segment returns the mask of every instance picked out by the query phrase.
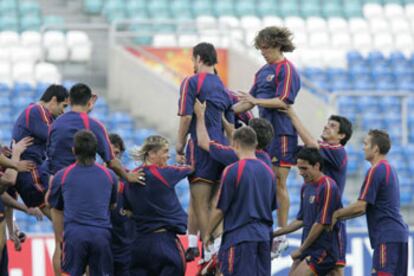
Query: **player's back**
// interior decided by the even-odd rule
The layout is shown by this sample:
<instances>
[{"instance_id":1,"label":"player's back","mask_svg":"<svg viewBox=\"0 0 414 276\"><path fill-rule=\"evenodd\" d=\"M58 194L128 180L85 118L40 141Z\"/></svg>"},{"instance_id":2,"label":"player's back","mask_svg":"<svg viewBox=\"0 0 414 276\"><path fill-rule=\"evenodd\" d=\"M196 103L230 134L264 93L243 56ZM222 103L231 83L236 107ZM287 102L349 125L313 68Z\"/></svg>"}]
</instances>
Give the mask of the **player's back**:
<instances>
[{"instance_id":1,"label":"player's back","mask_svg":"<svg viewBox=\"0 0 414 276\"><path fill-rule=\"evenodd\" d=\"M361 190L361 194L359 199L368 201L366 212L368 227L371 242L373 247L380 243L387 242L406 242L408 238L408 227L404 222L400 212L400 197L399 182L397 174L394 168L389 164L387 160L382 160L376 165L372 167L368 170L366 178ZM371 192L376 189L376 194Z\"/></svg>"},{"instance_id":2,"label":"player's back","mask_svg":"<svg viewBox=\"0 0 414 276\"><path fill-rule=\"evenodd\" d=\"M34 138L33 144L26 149L22 154L21 159L26 160L33 160L36 164L40 164L45 158L46 146L48 134L49 127L53 121L53 117L49 111L45 108L39 104L33 103L26 107L23 111L18 117L13 127L12 134L12 140L19 141L24 138L29 136Z\"/></svg>"},{"instance_id":3,"label":"player's back","mask_svg":"<svg viewBox=\"0 0 414 276\"><path fill-rule=\"evenodd\" d=\"M276 207L276 196L275 177L269 166L259 159L243 159L227 167L223 174L223 178L222 189L234 189L234 195L231 203L225 213L224 227L226 232L234 230L246 224L256 221L272 226L273 221L272 216L272 212ZM229 177L236 181L225 182ZM230 187L231 184L235 187Z\"/></svg>"},{"instance_id":4,"label":"player's back","mask_svg":"<svg viewBox=\"0 0 414 276\"><path fill-rule=\"evenodd\" d=\"M105 163L113 158L113 153L110 147L109 139L103 125L98 121L89 117L87 113L83 112L79 112L69 111L54 121L51 127L47 149L47 157L48 159L46 164L48 172L52 174L65 167L75 162L75 157L72 151L73 145L73 138L77 131L84 129L89 129L94 133L98 141L98 154L104 159Z\"/></svg>"},{"instance_id":5,"label":"player's back","mask_svg":"<svg viewBox=\"0 0 414 276\"><path fill-rule=\"evenodd\" d=\"M133 214L132 218L135 223L136 234L148 234L160 229L164 229L173 232L183 234L186 232L187 224L187 215L181 205L175 192L175 186L179 181L187 176L192 172L192 168L187 166L169 166L161 167L154 165L146 165L141 167L145 173L146 185L144 186L133 183L127 183L125 187L125 207L131 210Z\"/></svg>"},{"instance_id":6,"label":"player's back","mask_svg":"<svg viewBox=\"0 0 414 276\"><path fill-rule=\"evenodd\" d=\"M86 166L75 163L57 173L54 180L53 185L61 185L64 210L64 221L65 225L74 224L104 228L111 228L110 215L110 207L111 203L116 203L117 179L113 172L98 164Z\"/></svg>"}]
</instances>

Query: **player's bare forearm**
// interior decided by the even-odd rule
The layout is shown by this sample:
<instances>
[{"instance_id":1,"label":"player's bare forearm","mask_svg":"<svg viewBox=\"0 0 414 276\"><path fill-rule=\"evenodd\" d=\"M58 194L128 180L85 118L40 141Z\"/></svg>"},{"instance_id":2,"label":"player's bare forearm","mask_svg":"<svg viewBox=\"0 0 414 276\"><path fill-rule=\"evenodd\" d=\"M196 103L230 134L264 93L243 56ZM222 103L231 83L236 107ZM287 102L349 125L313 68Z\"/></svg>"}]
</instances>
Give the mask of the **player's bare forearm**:
<instances>
[{"instance_id":1,"label":"player's bare forearm","mask_svg":"<svg viewBox=\"0 0 414 276\"><path fill-rule=\"evenodd\" d=\"M321 234L324 230L325 231L326 226L323 225L318 223L314 223L307 237L299 249L299 251L303 252L312 245L315 241Z\"/></svg>"},{"instance_id":2,"label":"player's bare forearm","mask_svg":"<svg viewBox=\"0 0 414 276\"><path fill-rule=\"evenodd\" d=\"M247 102L238 102L232 106L233 111L237 114L245 112L251 110L254 106L254 104Z\"/></svg>"},{"instance_id":3,"label":"player's bare forearm","mask_svg":"<svg viewBox=\"0 0 414 276\"><path fill-rule=\"evenodd\" d=\"M367 203L366 202L362 200L358 200L358 201L351 204L347 207L339 209L334 212L333 217L337 219L338 220L344 220L356 217L361 216L366 212Z\"/></svg>"},{"instance_id":4,"label":"player's bare forearm","mask_svg":"<svg viewBox=\"0 0 414 276\"><path fill-rule=\"evenodd\" d=\"M127 177L127 173L125 169L123 167L119 159L117 158L115 158L108 162L108 167L112 169L121 179L126 179Z\"/></svg>"},{"instance_id":5,"label":"player's bare forearm","mask_svg":"<svg viewBox=\"0 0 414 276\"><path fill-rule=\"evenodd\" d=\"M275 237L291 233L296 231L303 227L303 221L301 220L295 220L288 225L277 230L278 231L273 232L273 237Z\"/></svg>"},{"instance_id":6,"label":"player's bare forearm","mask_svg":"<svg viewBox=\"0 0 414 276\"><path fill-rule=\"evenodd\" d=\"M0 196L4 204L5 205L11 208L27 213L28 208L27 207L27 206L19 202L12 197L7 193L4 193Z\"/></svg>"},{"instance_id":7,"label":"player's bare forearm","mask_svg":"<svg viewBox=\"0 0 414 276\"><path fill-rule=\"evenodd\" d=\"M223 114L223 120L222 118L223 124L223 125L225 132L226 136L228 139L229 141L232 137L233 133L235 129L234 124L229 123Z\"/></svg>"},{"instance_id":8,"label":"player's bare forearm","mask_svg":"<svg viewBox=\"0 0 414 276\"><path fill-rule=\"evenodd\" d=\"M278 98L264 99L260 99L256 98L255 100L255 104L262 107L272 109L287 109L288 107L288 105L284 102Z\"/></svg>"},{"instance_id":9,"label":"player's bare forearm","mask_svg":"<svg viewBox=\"0 0 414 276\"><path fill-rule=\"evenodd\" d=\"M184 149L186 142L187 135L189 130L192 119L192 115L187 115L185 116L181 116L179 122L179 127L177 136L176 151L178 154L182 154L184 153Z\"/></svg>"},{"instance_id":10,"label":"player's bare forearm","mask_svg":"<svg viewBox=\"0 0 414 276\"><path fill-rule=\"evenodd\" d=\"M12 159L7 158L5 155L1 154L0 155L0 166L4 168L9 168L17 170L17 162L12 160Z\"/></svg>"},{"instance_id":11,"label":"player's bare forearm","mask_svg":"<svg viewBox=\"0 0 414 276\"><path fill-rule=\"evenodd\" d=\"M60 243L61 241L62 243L63 231L64 224L63 221L63 211L53 208L51 208L51 214L54 232L55 236L55 240Z\"/></svg>"},{"instance_id":12,"label":"player's bare forearm","mask_svg":"<svg viewBox=\"0 0 414 276\"><path fill-rule=\"evenodd\" d=\"M198 146L202 148L203 150L208 151L209 151L210 138L206 127L204 117L199 118L198 116L197 119L196 126L197 138Z\"/></svg>"},{"instance_id":13,"label":"player's bare forearm","mask_svg":"<svg viewBox=\"0 0 414 276\"><path fill-rule=\"evenodd\" d=\"M312 147L319 148L319 145L317 141L308 130L304 125L295 112L292 107L289 107L287 113L290 118L292 123L296 130L297 130L298 134L306 146Z\"/></svg>"}]
</instances>

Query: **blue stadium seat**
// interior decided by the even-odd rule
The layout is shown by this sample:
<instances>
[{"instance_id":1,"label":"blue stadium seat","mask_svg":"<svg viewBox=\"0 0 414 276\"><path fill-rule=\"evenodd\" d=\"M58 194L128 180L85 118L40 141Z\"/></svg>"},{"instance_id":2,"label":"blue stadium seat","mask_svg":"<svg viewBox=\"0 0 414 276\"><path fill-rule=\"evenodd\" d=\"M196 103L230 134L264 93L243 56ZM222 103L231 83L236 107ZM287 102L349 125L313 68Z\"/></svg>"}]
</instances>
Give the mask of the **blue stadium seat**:
<instances>
[{"instance_id":1,"label":"blue stadium seat","mask_svg":"<svg viewBox=\"0 0 414 276\"><path fill-rule=\"evenodd\" d=\"M380 105L383 111L388 113L386 114L388 114L392 113L397 114L401 113L401 102L399 98L397 97L387 96L385 97L380 97Z\"/></svg>"}]
</instances>

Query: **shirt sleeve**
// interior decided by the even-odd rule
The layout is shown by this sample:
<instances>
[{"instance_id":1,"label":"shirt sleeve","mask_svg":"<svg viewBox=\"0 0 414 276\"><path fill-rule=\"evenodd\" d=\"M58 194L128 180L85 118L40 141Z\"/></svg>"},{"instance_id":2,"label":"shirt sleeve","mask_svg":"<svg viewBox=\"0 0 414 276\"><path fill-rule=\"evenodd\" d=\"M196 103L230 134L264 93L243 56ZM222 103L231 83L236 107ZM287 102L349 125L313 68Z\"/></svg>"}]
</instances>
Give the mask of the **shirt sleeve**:
<instances>
[{"instance_id":1,"label":"shirt sleeve","mask_svg":"<svg viewBox=\"0 0 414 276\"><path fill-rule=\"evenodd\" d=\"M219 198L217 206L218 209L222 210L223 214L224 212L225 214L231 205L234 195L236 191L236 183L237 179L235 174L236 170L234 168L238 167L236 166L228 166L224 171L222 176L221 183Z\"/></svg>"},{"instance_id":2,"label":"shirt sleeve","mask_svg":"<svg viewBox=\"0 0 414 276\"><path fill-rule=\"evenodd\" d=\"M376 199L378 191L382 182L385 180L385 174L384 170L383 165L377 165L379 166L372 167L367 173L365 179L361 188L360 194L358 199L361 200L365 201L371 204L375 204Z\"/></svg>"},{"instance_id":3,"label":"shirt sleeve","mask_svg":"<svg viewBox=\"0 0 414 276\"><path fill-rule=\"evenodd\" d=\"M180 89L180 96L178 106L178 115L181 116L191 115L193 114L195 101L197 94L197 90L196 92L197 87L196 83L195 78L191 77L186 77L181 84Z\"/></svg>"},{"instance_id":4,"label":"shirt sleeve","mask_svg":"<svg viewBox=\"0 0 414 276\"><path fill-rule=\"evenodd\" d=\"M254 83L251 88L249 92L253 97L257 97L257 81L258 73L260 72L257 72L254 79Z\"/></svg>"},{"instance_id":5,"label":"shirt sleeve","mask_svg":"<svg viewBox=\"0 0 414 276\"><path fill-rule=\"evenodd\" d=\"M304 196L304 189L306 184L303 184L301 188L300 197L300 203L299 210L296 217L297 220L303 221L303 212Z\"/></svg>"},{"instance_id":6,"label":"shirt sleeve","mask_svg":"<svg viewBox=\"0 0 414 276\"><path fill-rule=\"evenodd\" d=\"M291 92L292 80L292 71L291 65L287 62L283 64L282 64L279 70L278 77L277 75L277 80L276 97L288 104L293 104L296 96L296 94Z\"/></svg>"},{"instance_id":7,"label":"shirt sleeve","mask_svg":"<svg viewBox=\"0 0 414 276\"><path fill-rule=\"evenodd\" d=\"M111 171L110 172L112 179L112 186L110 202L111 205L117 203L118 190L120 190L120 185L122 185L124 184L120 182L122 181L119 181L116 175Z\"/></svg>"},{"instance_id":8,"label":"shirt sleeve","mask_svg":"<svg viewBox=\"0 0 414 276\"><path fill-rule=\"evenodd\" d=\"M168 182L169 185L174 186L180 181L191 174L192 174L193 170L194 169L190 166L185 165L187 166L169 166L162 168L159 169L161 173Z\"/></svg>"},{"instance_id":9,"label":"shirt sleeve","mask_svg":"<svg viewBox=\"0 0 414 276\"><path fill-rule=\"evenodd\" d=\"M33 107L29 112L30 112L29 117L27 122L26 120L26 125L28 129L33 137L42 141L46 142L48 137L49 131L49 127L51 122L48 121L48 119L45 114L41 114L41 112L37 107Z\"/></svg>"},{"instance_id":10,"label":"shirt sleeve","mask_svg":"<svg viewBox=\"0 0 414 276\"><path fill-rule=\"evenodd\" d=\"M346 161L346 157L343 150L340 149L342 148L333 148L328 145L326 145L322 143L320 143L320 150L319 150L325 162L329 163L331 166L338 170L342 168Z\"/></svg>"},{"instance_id":11,"label":"shirt sleeve","mask_svg":"<svg viewBox=\"0 0 414 276\"><path fill-rule=\"evenodd\" d=\"M48 195L46 198L47 203L51 206L49 207L59 210L63 210L64 206L62 191L62 173L57 173L52 179L50 185L48 193Z\"/></svg>"},{"instance_id":12,"label":"shirt sleeve","mask_svg":"<svg viewBox=\"0 0 414 276\"><path fill-rule=\"evenodd\" d=\"M239 160L234 150L229 146L225 146L216 142L212 141L211 141L209 145L209 153L211 157L212 158L217 161L227 166Z\"/></svg>"},{"instance_id":13,"label":"shirt sleeve","mask_svg":"<svg viewBox=\"0 0 414 276\"><path fill-rule=\"evenodd\" d=\"M93 131L96 136L98 142L98 146L97 151L99 155L106 164L108 162L115 158L114 154L112 150L108 134L104 125L100 122L94 119L91 121L95 122Z\"/></svg>"},{"instance_id":14,"label":"shirt sleeve","mask_svg":"<svg viewBox=\"0 0 414 276\"><path fill-rule=\"evenodd\" d=\"M327 180L326 183L322 184L319 190L317 195L318 201L318 207L317 205L318 213L316 222L323 225L327 225L331 224L333 212L337 209L338 194L338 190L336 184L331 180Z\"/></svg>"}]
</instances>

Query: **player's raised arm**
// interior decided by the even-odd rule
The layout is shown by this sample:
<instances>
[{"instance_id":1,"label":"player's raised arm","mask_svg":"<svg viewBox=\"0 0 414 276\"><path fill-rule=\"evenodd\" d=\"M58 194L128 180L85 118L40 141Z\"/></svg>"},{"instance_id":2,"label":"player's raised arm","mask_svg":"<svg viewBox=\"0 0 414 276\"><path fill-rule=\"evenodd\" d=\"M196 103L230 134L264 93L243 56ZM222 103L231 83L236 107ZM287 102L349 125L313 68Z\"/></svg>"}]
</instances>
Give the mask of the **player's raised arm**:
<instances>
[{"instance_id":1,"label":"player's raised arm","mask_svg":"<svg viewBox=\"0 0 414 276\"><path fill-rule=\"evenodd\" d=\"M205 118L206 102L202 103L197 99L194 106L194 112L196 115L197 120L196 121L196 129L198 146L200 146L203 150L208 151L209 151L210 138L205 125Z\"/></svg>"},{"instance_id":2,"label":"player's raised arm","mask_svg":"<svg viewBox=\"0 0 414 276\"><path fill-rule=\"evenodd\" d=\"M306 146L310 147L314 147L319 149L319 145L317 139L314 137L312 135L304 125L294 110L293 106L288 106L287 110L286 108L286 113L289 117L298 134Z\"/></svg>"}]
</instances>

